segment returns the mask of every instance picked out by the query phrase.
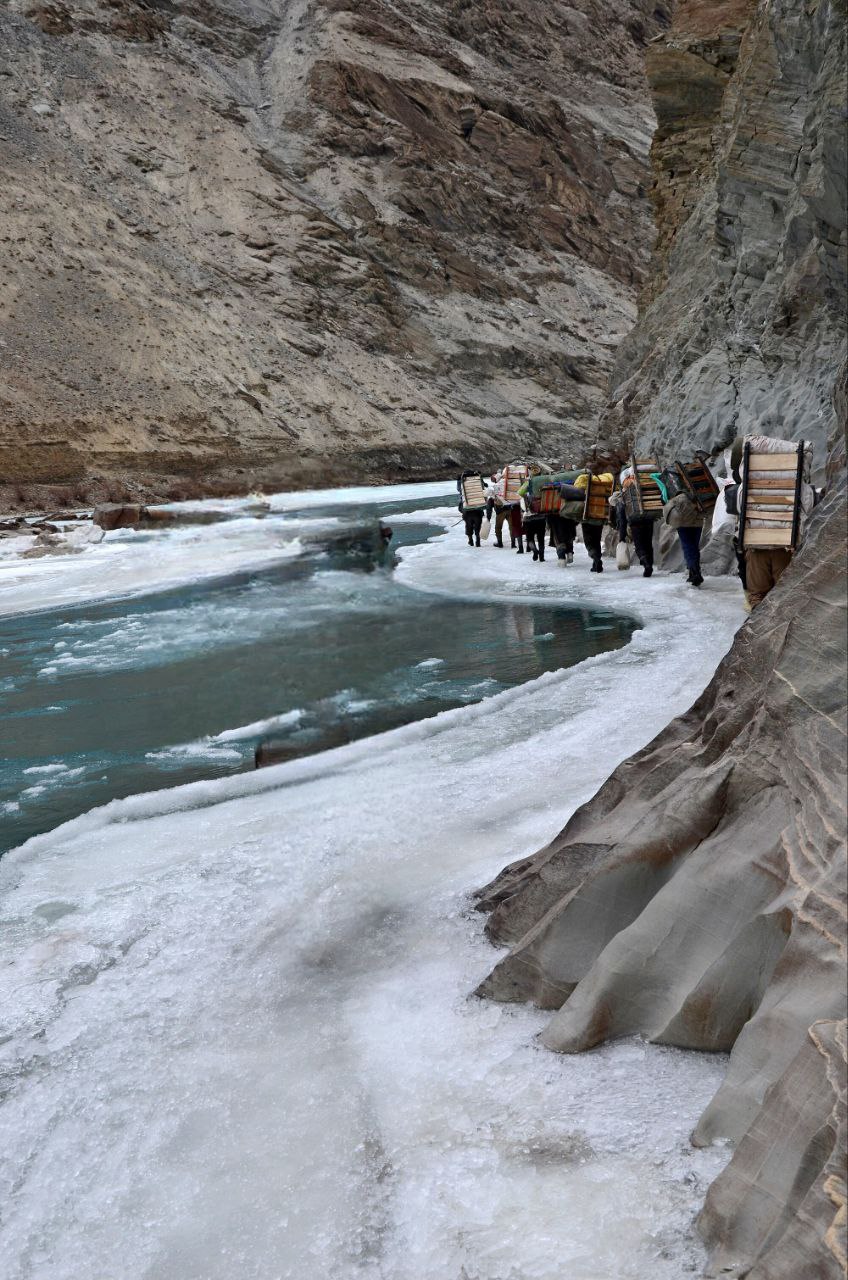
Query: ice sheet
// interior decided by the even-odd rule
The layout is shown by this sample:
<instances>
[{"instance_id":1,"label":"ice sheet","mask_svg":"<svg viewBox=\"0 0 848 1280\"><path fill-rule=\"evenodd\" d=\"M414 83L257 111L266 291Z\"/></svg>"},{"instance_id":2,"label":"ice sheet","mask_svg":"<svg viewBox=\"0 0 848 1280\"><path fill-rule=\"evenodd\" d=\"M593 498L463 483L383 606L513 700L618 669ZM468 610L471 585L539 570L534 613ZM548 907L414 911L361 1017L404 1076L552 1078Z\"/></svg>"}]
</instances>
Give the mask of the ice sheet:
<instances>
[{"instance_id":1,"label":"ice sheet","mask_svg":"<svg viewBox=\"0 0 848 1280\"><path fill-rule=\"evenodd\" d=\"M300 554L303 548L297 531L274 523L247 519L199 528L149 532L124 531L108 534L101 542L88 545L85 550L73 556L48 556L32 560L9 557L0 560L0 616L117 598L166 589L186 583L268 566Z\"/></svg>"},{"instance_id":2,"label":"ice sheet","mask_svg":"<svg viewBox=\"0 0 848 1280\"><path fill-rule=\"evenodd\" d=\"M468 707L293 764L112 803L32 842L0 863L0 988L8 1094L0 1110L0 1252L9 1280L177 1280L459 1280L679 1280L701 1261L691 1220L725 1153L689 1149L687 1133L722 1077L723 1059L627 1042L580 1057L557 1057L535 1046L544 1015L467 998L496 959L465 896L505 864L547 842L620 760L642 745L701 691L743 617L738 585L710 580L698 594L677 578L608 572L598 580L582 561L567 570L487 547L471 551L458 530L405 553L400 573L409 586L489 598L566 598L636 610L646 624L629 646Z\"/></svg>"},{"instance_id":3,"label":"ice sheet","mask_svg":"<svg viewBox=\"0 0 848 1280\"><path fill-rule=\"evenodd\" d=\"M361 505L410 501L456 493L456 481L448 480L422 483L373 486L358 486L332 489L289 491L261 495L259 502L274 511L305 510L330 504ZM257 495L249 495L243 499L211 499L165 504L166 509L176 510L219 511L229 513L257 510Z\"/></svg>"},{"instance_id":4,"label":"ice sheet","mask_svg":"<svg viewBox=\"0 0 848 1280\"><path fill-rule=\"evenodd\" d=\"M456 489L452 481L417 484L269 494L265 499L271 513L305 513L301 521L293 514L291 521L255 519L258 509L253 499L211 500L165 504L169 510L219 512L228 518L225 523L138 531L126 530L109 533L98 543L87 540L100 532L88 524L73 527L70 538L83 549L72 555L49 555L36 559L23 558L21 553L32 546L31 538L0 539L0 615L133 595L268 566L303 552L302 536L338 522L308 516L307 512L330 504L350 507L352 515L362 505L407 502L443 497Z\"/></svg>"}]
</instances>

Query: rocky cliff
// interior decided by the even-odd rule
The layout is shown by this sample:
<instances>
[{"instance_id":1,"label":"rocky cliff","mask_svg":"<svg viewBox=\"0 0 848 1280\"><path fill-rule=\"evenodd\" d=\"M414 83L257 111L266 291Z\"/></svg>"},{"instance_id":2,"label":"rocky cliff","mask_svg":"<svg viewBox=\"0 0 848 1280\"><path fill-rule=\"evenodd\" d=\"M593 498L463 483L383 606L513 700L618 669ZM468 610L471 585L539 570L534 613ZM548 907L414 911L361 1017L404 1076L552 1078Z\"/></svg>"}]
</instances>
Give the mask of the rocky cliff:
<instances>
[{"instance_id":1,"label":"rocky cliff","mask_svg":"<svg viewBox=\"0 0 848 1280\"><path fill-rule=\"evenodd\" d=\"M653 120L643 70L645 46L669 22L669 6L657 0L583 0L573 5L455 0L190 0L11 0L0 12L0 133L4 174L0 219L4 268L0 282L0 484L59 482L83 492L97 475L166 492L176 476L200 485L292 484L432 473L521 451L570 452L593 438L615 349L632 321L652 242L648 153Z\"/></svg>"},{"instance_id":2,"label":"rocky cliff","mask_svg":"<svg viewBox=\"0 0 848 1280\"><path fill-rule=\"evenodd\" d=\"M666 457L674 450L717 449L756 426L772 434L814 440L819 475L825 464L834 378L845 354L845 0L773 0L680 0L672 29L649 46L646 63L658 120L652 151L658 238L654 266L643 294L638 326L623 344L614 370L612 401L604 416L604 432L611 443L634 436Z\"/></svg>"},{"instance_id":3,"label":"rocky cliff","mask_svg":"<svg viewBox=\"0 0 848 1280\"><path fill-rule=\"evenodd\" d=\"M844 5L763 0L758 4L691 2L681 5L670 34L651 49L652 81L659 96L656 198L661 214L656 276L645 291L644 309L617 370L619 381L607 422L629 432L641 448L658 443L671 451L705 443L704 434L723 404L734 432L756 423L796 438L813 435L825 460L829 497L817 508L804 546L777 588L746 624L699 702L647 747L617 769L546 850L508 869L482 895L491 934L510 948L480 990L498 1000L530 1000L553 1013L542 1040L557 1052L578 1052L606 1039L637 1034L662 1043L731 1054L726 1080L694 1132L697 1144L725 1138L735 1145L730 1164L712 1187L699 1224L712 1253L708 1273L751 1280L836 1280L844 1274L846 1256L846 529L844 320L833 295L845 269L845 150L835 146L836 86L845 83ZM715 418L715 444L725 438L725 419Z\"/></svg>"}]
</instances>

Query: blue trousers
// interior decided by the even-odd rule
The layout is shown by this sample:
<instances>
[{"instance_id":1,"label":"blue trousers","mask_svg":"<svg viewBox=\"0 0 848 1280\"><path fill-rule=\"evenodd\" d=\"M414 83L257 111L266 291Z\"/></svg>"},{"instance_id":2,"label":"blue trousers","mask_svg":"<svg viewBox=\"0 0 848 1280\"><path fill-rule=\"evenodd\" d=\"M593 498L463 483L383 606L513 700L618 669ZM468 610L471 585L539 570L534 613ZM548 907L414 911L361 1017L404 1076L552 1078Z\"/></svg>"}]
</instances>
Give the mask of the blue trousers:
<instances>
[{"instance_id":1,"label":"blue trousers","mask_svg":"<svg viewBox=\"0 0 848 1280\"><path fill-rule=\"evenodd\" d=\"M686 566L690 570L700 572L700 543L702 531L701 527L681 527L677 530Z\"/></svg>"}]
</instances>

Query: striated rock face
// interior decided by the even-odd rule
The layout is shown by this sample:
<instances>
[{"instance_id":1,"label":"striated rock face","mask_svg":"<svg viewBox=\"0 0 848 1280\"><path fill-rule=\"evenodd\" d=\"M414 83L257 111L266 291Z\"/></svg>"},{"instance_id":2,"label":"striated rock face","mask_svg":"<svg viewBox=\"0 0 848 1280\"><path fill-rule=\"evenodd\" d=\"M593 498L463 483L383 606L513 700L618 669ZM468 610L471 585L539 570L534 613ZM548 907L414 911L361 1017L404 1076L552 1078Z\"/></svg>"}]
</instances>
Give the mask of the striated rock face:
<instances>
[{"instance_id":1,"label":"striated rock face","mask_svg":"<svg viewBox=\"0 0 848 1280\"><path fill-rule=\"evenodd\" d=\"M823 468L832 415L830 401L834 374L845 354L846 227L845 212L845 65L846 9L844 0L820 0L803 6L798 0L680 0L672 29L649 47L647 65L658 121L652 154L656 178L653 192L658 224L657 254L637 327L623 345L614 370L612 403L603 422L609 440L635 436L667 457L676 450L722 447L751 428L815 441L817 466Z\"/></svg>"},{"instance_id":2,"label":"striated rock face","mask_svg":"<svg viewBox=\"0 0 848 1280\"><path fill-rule=\"evenodd\" d=\"M615 348L631 323L652 241L647 154L653 121L643 67L645 44L669 22L669 7L654 0L589 0L554 8L537 0L384 4L382 0L206 0L177 6L130 0L10 0L0 16L0 132L4 154L0 220L4 266L0 297L4 376L0 394L0 481L83 483L94 475L141 481L160 493L166 477L192 477L207 490L214 482L294 484L440 471L526 449L559 455L593 439Z\"/></svg>"},{"instance_id":3,"label":"striated rock face","mask_svg":"<svg viewBox=\"0 0 848 1280\"><path fill-rule=\"evenodd\" d=\"M614 1037L639 1034L661 1043L732 1054L726 1081L697 1126L695 1142L727 1138L740 1145L710 1194L701 1225L715 1252L712 1274L748 1275L749 1280L841 1275L839 1256L844 1247L845 907L845 490L817 513L807 544L778 587L742 631L702 698L647 748L619 768L546 850L504 872L483 895L491 937L512 947L479 991L500 1000L529 1000L556 1011L542 1037L546 1046L574 1053Z\"/></svg>"},{"instance_id":4,"label":"striated rock face","mask_svg":"<svg viewBox=\"0 0 848 1280\"><path fill-rule=\"evenodd\" d=\"M670 36L653 46L650 62L660 124L654 148L660 227L656 276L645 291L643 313L622 357L608 425L677 455L753 425L815 440L830 496L814 513L805 544L776 589L746 623L701 699L642 752L619 767L546 850L504 871L482 896L492 939L511 948L479 990L499 1000L529 1000L553 1012L542 1039L554 1051L576 1052L624 1035L731 1055L727 1079L697 1125L694 1142L732 1141L734 1156L709 1193L699 1224L712 1253L708 1274L760 1280L836 1280L844 1274L846 1250L846 627L845 536L846 529L844 320L834 294L843 269L846 153L835 147L836 87L845 82L844 5L767 0L756 3L681 3Z\"/></svg>"}]
</instances>

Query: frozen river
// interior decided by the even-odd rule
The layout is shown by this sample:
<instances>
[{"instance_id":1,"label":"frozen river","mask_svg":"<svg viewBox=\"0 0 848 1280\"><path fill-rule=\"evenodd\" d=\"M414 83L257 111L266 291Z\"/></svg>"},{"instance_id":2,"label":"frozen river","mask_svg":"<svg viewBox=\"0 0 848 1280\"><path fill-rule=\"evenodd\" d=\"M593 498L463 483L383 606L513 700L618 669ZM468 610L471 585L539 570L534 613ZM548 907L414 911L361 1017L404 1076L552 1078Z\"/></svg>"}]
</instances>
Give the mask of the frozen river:
<instances>
[{"instance_id":1,"label":"frozen river","mask_svg":"<svg viewBox=\"0 0 848 1280\"><path fill-rule=\"evenodd\" d=\"M0 1073L0 1271L11 1280L231 1280L678 1280L701 1265L692 1219L726 1152L691 1150L687 1134L721 1079L725 1060L626 1041L573 1059L549 1054L534 1042L544 1018L531 1009L485 1003L468 995L496 960L468 896L505 864L548 841L621 759L645 743L704 687L742 617L737 586L713 580L695 594L677 577L609 573L593 579L582 560L567 570L487 547L471 552L452 528L431 542L405 547L395 581L405 590L497 608L611 609L642 620L630 643L401 727L290 763L113 801L29 842L0 861ZM121 560L130 591L153 589L157 569ZM86 597L85 572L74 563L76 602ZM15 591L32 592L27 569L15 570Z\"/></svg>"},{"instance_id":2,"label":"frozen river","mask_svg":"<svg viewBox=\"0 0 848 1280\"><path fill-rule=\"evenodd\" d=\"M635 620L604 608L563 603L469 602L453 594L422 594L390 572L377 535L378 520L391 521L395 550L422 542L458 518L453 508L433 508L433 496L405 496L331 503L270 511L257 518L243 515L237 503L225 504L218 524L118 532L76 556L12 560L4 566L25 600L49 572L51 606L0 617L0 852L113 798L254 768L254 749L271 738L291 756L312 753L470 703L628 642ZM126 595L107 601L98 595L113 578L123 583ZM219 573L197 575L197 567L215 566ZM275 561L255 563L273 551ZM4 567L0 559L0 601Z\"/></svg>"}]
</instances>

